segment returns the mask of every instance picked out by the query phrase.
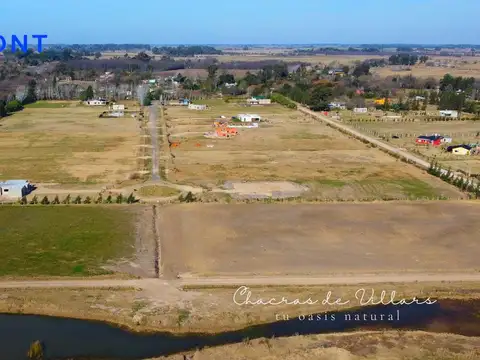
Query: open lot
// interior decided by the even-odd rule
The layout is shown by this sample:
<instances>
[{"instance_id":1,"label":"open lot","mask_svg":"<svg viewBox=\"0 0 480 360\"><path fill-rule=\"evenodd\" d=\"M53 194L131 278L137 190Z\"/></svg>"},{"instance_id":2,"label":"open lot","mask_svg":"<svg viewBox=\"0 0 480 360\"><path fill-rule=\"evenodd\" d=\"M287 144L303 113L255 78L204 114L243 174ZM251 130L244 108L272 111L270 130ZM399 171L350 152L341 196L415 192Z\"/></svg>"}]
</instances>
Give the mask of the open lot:
<instances>
[{"instance_id":1,"label":"open lot","mask_svg":"<svg viewBox=\"0 0 480 360\"><path fill-rule=\"evenodd\" d=\"M0 179L26 179L35 183L91 183L104 184L127 179L132 172L136 170L136 147L139 143L140 130L136 120L130 117L112 119L98 118L99 114L107 109L103 107L86 107L77 103L61 102L48 103L42 102L0 120Z\"/></svg>"},{"instance_id":2,"label":"open lot","mask_svg":"<svg viewBox=\"0 0 480 360\"><path fill-rule=\"evenodd\" d=\"M0 206L0 277L87 276L109 274L105 266L118 265L122 260L139 261L146 261L136 256L136 249L155 239L148 233L152 219L143 207L109 206L46 206L30 207ZM150 252L152 267L154 262L153 252ZM142 218L136 224L137 217ZM143 226L138 225L144 220Z\"/></svg>"},{"instance_id":3,"label":"open lot","mask_svg":"<svg viewBox=\"0 0 480 360\"><path fill-rule=\"evenodd\" d=\"M429 158L435 157L438 162L442 164L447 168L457 169L476 174L480 174L480 156L468 156L451 154L443 151L441 147L418 145L415 142L416 137L422 135L439 134L452 137L452 144L463 144L480 143L480 127L480 122L476 121L444 121L426 122L422 121L414 122L382 122L361 122L357 124L360 128L358 130L376 131L387 138L390 143L397 146L422 155ZM392 135L401 135L399 139L393 139Z\"/></svg>"},{"instance_id":4,"label":"open lot","mask_svg":"<svg viewBox=\"0 0 480 360\"><path fill-rule=\"evenodd\" d=\"M371 72L383 77L390 76L401 76L412 75L416 77L431 77L439 79L448 73L453 76L472 77L476 77L480 76L480 61L478 57L464 56L466 57L453 57L433 56L429 56L429 61L437 61L449 65L449 67L441 66L436 67L419 64L412 66L410 71L393 71L391 66L380 68L373 68Z\"/></svg>"},{"instance_id":5,"label":"open lot","mask_svg":"<svg viewBox=\"0 0 480 360\"><path fill-rule=\"evenodd\" d=\"M366 199L443 197L458 198L462 196L456 189L416 168L399 161L380 151L348 137L325 125L307 118L299 112L275 105L261 107L245 107L239 104L232 104L221 101L212 101L209 110L203 111L190 110L184 107L169 107L166 111L166 119L171 141L180 142L179 146L172 149L175 170L168 173L168 180L180 183L187 183L209 187L219 187L227 181L289 181L306 185L311 189L305 196L327 199ZM203 137L203 133L212 130L213 120L222 115L229 118L240 113L257 113L266 120L257 129L239 129L239 136L229 139L208 139Z\"/></svg>"},{"instance_id":6,"label":"open lot","mask_svg":"<svg viewBox=\"0 0 480 360\"><path fill-rule=\"evenodd\" d=\"M189 273L199 275L294 274L369 273L415 271L456 271L478 269L478 255L480 246L474 234L480 233L480 205L474 202L464 201L451 202L443 201L422 203L382 203L354 204L348 203L326 204L286 204L282 205L256 204L185 204L162 208L159 212L160 221L163 269L170 274Z\"/></svg>"}]
</instances>

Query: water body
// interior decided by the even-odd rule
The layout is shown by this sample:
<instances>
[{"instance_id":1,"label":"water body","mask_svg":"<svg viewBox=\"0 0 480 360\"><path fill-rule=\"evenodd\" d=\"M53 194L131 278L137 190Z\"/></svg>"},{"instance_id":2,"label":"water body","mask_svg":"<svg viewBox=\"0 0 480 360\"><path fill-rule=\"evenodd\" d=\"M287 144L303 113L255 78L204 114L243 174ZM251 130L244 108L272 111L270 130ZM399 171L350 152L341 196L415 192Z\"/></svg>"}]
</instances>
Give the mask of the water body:
<instances>
[{"instance_id":1,"label":"water body","mask_svg":"<svg viewBox=\"0 0 480 360\"><path fill-rule=\"evenodd\" d=\"M180 336L169 333L153 333L149 334L135 333L101 322L54 317L29 315L0 314L0 360L24 360L30 344L38 339L45 344L46 359L142 359L185 352L208 346L216 346L241 342L246 338L253 339L263 337L267 338L349 331L353 330L400 329L423 330L435 332L447 332L470 336L480 336L480 320L477 315L480 309L480 301L462 302L448 300L429 305L379 306L340 312L332 312L313 315L249 327L244 329L216 334L205 334L191 333ZM372 315L377 316L377 321L370 320ZM384 321L379 319L383 313ZM389 321L388 314L394 319ZM362 320L355 320L356 315ZM365 313L367 320L362 319Z\"/></svg>"}]
</instances>

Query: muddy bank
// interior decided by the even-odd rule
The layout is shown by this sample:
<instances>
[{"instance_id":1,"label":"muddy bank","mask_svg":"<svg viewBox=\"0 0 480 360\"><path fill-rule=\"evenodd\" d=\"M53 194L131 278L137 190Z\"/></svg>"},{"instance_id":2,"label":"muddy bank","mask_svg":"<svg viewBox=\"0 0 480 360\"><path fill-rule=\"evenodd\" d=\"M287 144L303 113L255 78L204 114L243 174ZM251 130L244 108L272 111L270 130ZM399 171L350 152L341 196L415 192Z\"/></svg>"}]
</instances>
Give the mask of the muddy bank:
<instances>
[{"instance_id":1,"label":"muddy bank","mask_svg":"<svg viewBox=\"0 0 480 360\"><path fill-rule=\"evenodd\" d=\"M239 330L210 335L195 333L176 335L169 333L160 333L148 334L134 333L100 322L42 316L6 314L0 315L0 350L0 359L16 360L23 359L30 343L40 339L45 345L45 354L48 359L74 358L85 357L92 359L141 359L169 355L194 350L198 348L217 346L242 342L246 339L281 337L351 331L391 329L418 330L433 332L444 332L468 336L480 336L480 300L463 301L453 300L442 300L434 304L386 306L351 309L352 310L308 315L250 327Z\"/></svg>"}]
</instances>

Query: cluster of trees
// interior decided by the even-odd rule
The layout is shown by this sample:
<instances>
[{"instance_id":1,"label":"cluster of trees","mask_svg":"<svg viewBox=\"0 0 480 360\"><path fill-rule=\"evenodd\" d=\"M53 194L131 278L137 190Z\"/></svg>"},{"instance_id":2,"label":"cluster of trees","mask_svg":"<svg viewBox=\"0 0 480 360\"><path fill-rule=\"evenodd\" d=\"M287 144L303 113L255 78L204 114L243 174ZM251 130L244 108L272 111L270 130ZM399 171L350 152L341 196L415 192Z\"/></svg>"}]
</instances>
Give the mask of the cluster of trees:
<instances>
[{"instance_id":1,"label":"cluster of trees","mask_svg":"<svg viewBox=\"0 0 480 360\"><path fill-rule=\"evenodd\" d=\"M441 171L441 167L435 162L431 162L430 167L428 173L437 177L438 177L444 181L449 183L455 186L461 190L467 192L475 194L476 199L480 199L480 183L475 184L471 181L469 181L463 177L455 176L450 168L446 173Z\"/></svg>"},{"instance_id":2,"label":"cluster of trees","mask_svg":"<svg viewBox=\"0 0 480 360\"><path fill-rule=\"evenodd\" d=\"M138 202L138 201L132 193L127 197L126 197L119 193L115 198L110 195L104 199L100 194L95 200L88 196L84 200L80 195L73 199L69 194L61 202L57 195L51 202L47 196L45 196L40 201L36 195L29 201L24 196L19 202L23 205L28 205L26 204L35 205L39 204L44 205L53 205L62 204L66 205L71 204L124 204L122 203L132 204Z\"/></svg>"},{"instance_id":3,"label":"cluster of trees","mask_svg":"<svg viewBox=\"0 0 480 360\"><path fill-rule=\"evenodd\" d=\"M271 98L271 102L272 101L287 107L288 108L295 109L298 107L297 106L293 101L281 94L277 93L273 93L270 98Z\"/></svg>"},{"instance_id":4,"label":"cluster of trees","mask_svg":"<svg viewBox=\"0 0 480 360\"><path fill-rule=\"evenodd\" d=\"M197 45L193 46L185 46L181 45L176 47L165 47L167 46L159 47L153 47L152 51L155 55L160 54L169 56L182 57L190 57L196 55L218 55L222 54L222 51L210 46Z\"/></svg>"},{"instance_id":5,"label":"cluster of trees","mask_svg":"<svg viewBox=\"0 0 480 360\"><path fill-rule=\"evenodd\" d=\"M30 80L27 87L21 88L17 91L15 95L11 95L6 99L8 101L0 100L0 118L6 116L11 113L23 110L25 104L26 105L34 102L37 100L36 91L36 80Z\"/></svg>"},{"instance_id":6,"label":"cluster of trees","mask_svg":"<svg viewBox=\"0 0 480 360\"><path fill-rule=\"evenodd\" d=\"M419 60L419 58L417 55L405 54L396 54L389 57L389 63L392 65L407 65L411 66L416 64Z\"/></svg>"},{"instance_id":7,"label":"cluster of trees","mask_svg":"<svg viewBox=\"0 0 480 360\"><path fill-rule=\"evenodd\" d=\"M440 90L443 91L452 91L452 90L456 91L460 90L461 91L467 91L467 92L472 90L475 83L475 78L471 77L466 78L460 76L458 77L454 77L450 74L446 74L440 81Z\"/></svg>"}]
</instances>

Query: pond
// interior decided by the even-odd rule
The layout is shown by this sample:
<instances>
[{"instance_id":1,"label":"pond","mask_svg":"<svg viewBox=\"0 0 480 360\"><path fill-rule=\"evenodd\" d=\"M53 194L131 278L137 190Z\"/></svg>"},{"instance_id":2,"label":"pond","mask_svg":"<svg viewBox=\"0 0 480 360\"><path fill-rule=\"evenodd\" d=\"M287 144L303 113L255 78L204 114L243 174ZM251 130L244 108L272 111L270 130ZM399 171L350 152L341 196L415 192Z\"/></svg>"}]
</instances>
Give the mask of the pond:
<instances>
[{"instance_id":1,"label":"pond","mask_svg":"<svg viewBox=\"0 0 480 360\"><path fill-rule=\"evenodd\" d=\"M241 342L246 339L279 337L360 330L399 329L454 333L469 336L480 336L480 301L465 301L443 300L434 304L368 307L346 311L315 314L253 326L239 330L212 334L189 333L181 336L170 333L153 333L145 334L131 332L102 322L34 315L0 314L0 360L24 360L31 343L37 340L43 341L46 359L143 359L185 352L208 346L216 346Z\"/></svg>"}]
</instances>

